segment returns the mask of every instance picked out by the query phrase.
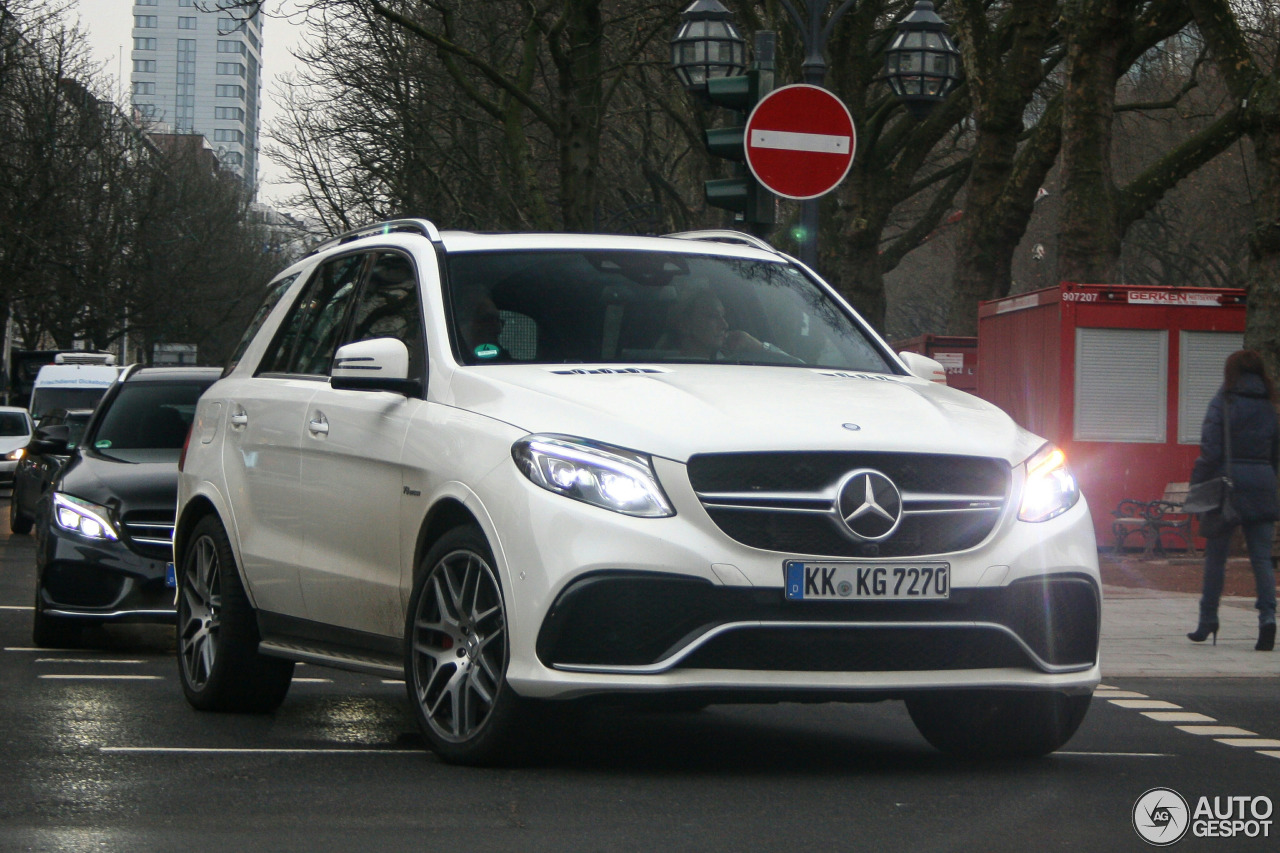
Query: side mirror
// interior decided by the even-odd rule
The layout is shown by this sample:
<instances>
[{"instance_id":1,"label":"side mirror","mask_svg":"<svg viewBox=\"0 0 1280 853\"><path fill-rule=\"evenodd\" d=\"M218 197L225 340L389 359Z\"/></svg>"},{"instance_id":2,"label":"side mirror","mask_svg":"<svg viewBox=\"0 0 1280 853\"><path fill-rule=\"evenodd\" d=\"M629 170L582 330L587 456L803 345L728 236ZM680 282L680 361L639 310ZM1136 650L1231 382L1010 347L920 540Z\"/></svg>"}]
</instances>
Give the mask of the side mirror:
<instances>
[{"instance_id":1,"label":"side mirror","mask_svg":"<svg viewBox=\"0 0 1280 853\"><path fill-rule=\"evenodd\" d=\"M330 379L331 387L337 390L384 391L409 396L419 395L422 391L422 380L408 378L409 353L407 347L402 341L392 338L380 338L356 342L342 346L336 351Z\"/></svg>"},{"instance_id":2,"label":"side mirror","mask_svg":"<svg viewBox=\"0 0 1280 853\"><path fill-rule=\"evenodd\" d=\"M66 455L69 451L68 446L70 439L70 429L68 425L60 424L37 428L33 437L27 446L27 455Z\"/></svg>"},{"instance_id":3,"label":"side mirror","mask_svg":"<svg viewBox=\"0 0 1280 853\"><path fill-rule=\"evenodd\" d=\"M904 351L898 354L910 372L916 377L941 384L947 385L946 371L942 364L933 359L918 353Z\"/></svg>"}]
</instances>

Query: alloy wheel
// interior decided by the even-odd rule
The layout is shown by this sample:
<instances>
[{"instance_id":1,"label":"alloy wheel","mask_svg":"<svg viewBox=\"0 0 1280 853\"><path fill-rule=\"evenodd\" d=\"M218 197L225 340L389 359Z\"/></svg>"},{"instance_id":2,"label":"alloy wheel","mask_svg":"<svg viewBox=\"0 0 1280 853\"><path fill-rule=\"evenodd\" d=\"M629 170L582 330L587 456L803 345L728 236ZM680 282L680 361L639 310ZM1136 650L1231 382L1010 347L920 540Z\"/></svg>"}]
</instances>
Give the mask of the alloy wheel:
<instances>
[{"instance_id":1,"label":"alloy wheel","mask_svg":"<svg viewBox=\"0 0 1280 853\"><path fill-rule=\"evenodd\" d=\"M220 563L215 542L206 534L193 543L192 553L184 569L181 595L179 640L181 660L187 680L193 688L200 689L207 684L213 669L217 652L217 641L221 623Z\"/></svg>"},{"instance_id":2,"label":"alloy wheel","mask_svg":"<svg viewBox=\"0 0 1280 853\"><path fill-rule=\"evenodd\" d=\"M464 549L449 552L431 570L417 603L412 630L411 673L417 701L434 733L443 740L463 744L480 734L490 717L503 687L508 654L504 606L499 585L490 563L477 552Z\"/></svg>"}]
</instances>

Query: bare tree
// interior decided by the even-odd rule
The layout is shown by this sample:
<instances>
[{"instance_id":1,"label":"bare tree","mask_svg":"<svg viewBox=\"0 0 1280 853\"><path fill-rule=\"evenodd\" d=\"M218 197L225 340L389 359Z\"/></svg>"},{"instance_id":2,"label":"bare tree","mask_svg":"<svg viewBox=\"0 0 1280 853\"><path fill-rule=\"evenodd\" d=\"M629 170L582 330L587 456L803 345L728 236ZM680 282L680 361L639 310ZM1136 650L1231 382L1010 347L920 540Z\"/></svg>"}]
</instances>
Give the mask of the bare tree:
<instances>
[{"instance_id":1,"label":"bare tree","mask_svg":"<svg viewBox=\"0 0 1280 853\"><path fill-rule=\"evenodd\" d=\"M1246 130L1256 153L1254 220L1249 239L1249 262L1246 282L1249 292L1249 309L1246 322L1246 344L1262 352L1274 376L1280 368L1280 41L1275 9L1269 4L1233 3L1223 0L1187 0L1202 34L1212 49L1215 60L1246 123Z\"/></svg>"}]
</instances>

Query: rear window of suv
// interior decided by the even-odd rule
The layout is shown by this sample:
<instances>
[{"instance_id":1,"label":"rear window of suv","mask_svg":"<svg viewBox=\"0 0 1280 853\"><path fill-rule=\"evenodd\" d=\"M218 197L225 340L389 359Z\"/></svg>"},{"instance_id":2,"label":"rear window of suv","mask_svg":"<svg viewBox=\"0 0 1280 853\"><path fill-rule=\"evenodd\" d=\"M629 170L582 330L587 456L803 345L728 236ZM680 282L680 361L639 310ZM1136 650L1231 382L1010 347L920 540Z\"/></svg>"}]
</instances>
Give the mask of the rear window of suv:
<instances>
[{"instance_id":1,"label":"rear window of suv","mask_svg":"<svg viewBox=\"0 0 1280 853\"><path fill-rule=\"evenodd\" d=\"M509 362L618 364L710 362L797 365L880 373L893 372L885 355L835 301L799 268L785 262L678 253L618 250L566 251L561 250L453 253L446 260L455 352L466 365ZM720 345L694 345L704 323L724 329ZM749 340L751 347L723 344L726 337L731 344Z\"/></svg>"}]
</instances>

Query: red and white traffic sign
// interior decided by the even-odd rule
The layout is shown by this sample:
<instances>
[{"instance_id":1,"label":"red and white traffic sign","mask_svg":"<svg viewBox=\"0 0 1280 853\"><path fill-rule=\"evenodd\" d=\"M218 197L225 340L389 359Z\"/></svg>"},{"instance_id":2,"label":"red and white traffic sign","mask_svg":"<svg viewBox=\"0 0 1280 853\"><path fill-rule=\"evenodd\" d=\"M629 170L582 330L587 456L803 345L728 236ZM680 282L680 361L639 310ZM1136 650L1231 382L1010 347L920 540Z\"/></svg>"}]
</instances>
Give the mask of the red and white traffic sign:
<instances>
[{"instance_id":1,"label":"red and white traffic sign","mask_svg":"<svg viewBox=\"0 0 1280 853\"><path fill-rule=\"evenodd\" d=\"M843 103L829 91L809 84L794 84L775 90L759 101L747 120L744 143L747 163L752 173L761 184L779 196L800 200L818 197L830 191L843 180L852 163L856 147L856 133L851 115Z\"/></svg>"}]
</instances>

